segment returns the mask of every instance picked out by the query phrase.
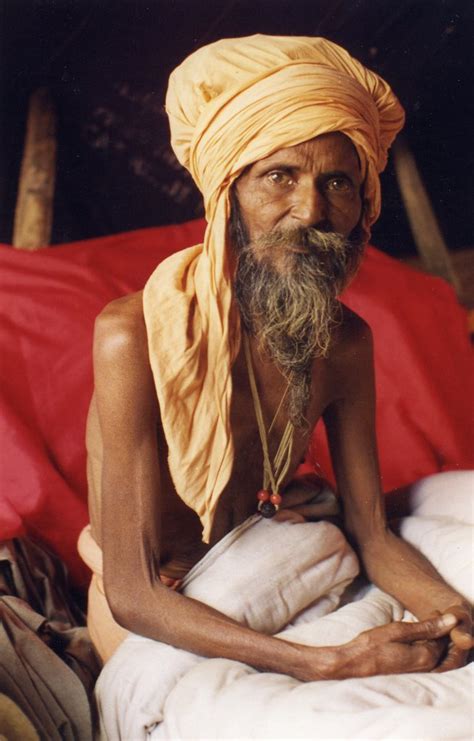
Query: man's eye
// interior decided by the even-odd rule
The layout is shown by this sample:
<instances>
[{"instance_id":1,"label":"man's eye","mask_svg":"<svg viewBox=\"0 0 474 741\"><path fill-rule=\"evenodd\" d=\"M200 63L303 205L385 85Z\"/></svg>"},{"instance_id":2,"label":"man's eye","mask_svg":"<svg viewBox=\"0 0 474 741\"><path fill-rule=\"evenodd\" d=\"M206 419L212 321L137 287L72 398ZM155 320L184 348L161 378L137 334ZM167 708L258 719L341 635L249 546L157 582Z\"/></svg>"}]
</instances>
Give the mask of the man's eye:
<instances>
[{"instance_id":1,"label":"man's eye","mask_svg":"<svg viewBox=\"0 0 474 741\"><path fill-rule=\"evenodd\" d=\"M326 183L326 189L331 192L344 193L350 192L352 189L352 184L348 178L340 177L329 179Z\"/></svg>"},{"instance_id":2,"label":"man's eye","mask_svg":"<svg viewBox=\"0 0 474 741\"><path fill-rule=\"evenodd\" d=\"M294 182L292 177L288 173L281 171L273 171L267 174L267 179L271 184L276 185L290 185Z\"/></svg>"}]
</instances>

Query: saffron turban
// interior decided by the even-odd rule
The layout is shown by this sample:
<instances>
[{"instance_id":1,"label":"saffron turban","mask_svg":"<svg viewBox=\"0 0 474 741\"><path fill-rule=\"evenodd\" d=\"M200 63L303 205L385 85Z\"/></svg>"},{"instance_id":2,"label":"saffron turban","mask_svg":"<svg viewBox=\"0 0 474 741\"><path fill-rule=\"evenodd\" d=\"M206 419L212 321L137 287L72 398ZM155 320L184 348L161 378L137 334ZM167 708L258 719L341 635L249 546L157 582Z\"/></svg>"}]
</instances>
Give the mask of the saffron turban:
<instances>
[{"instance_id":1,"label":"saffron turban","mask_svg":"<svg viewBox=\"0 0 474 741\"><path fill-rule=\"evenodd\" d=\"M159 265L144 289L144 312L149 344L149 355L169 451L169 467L178 494L199 516L203 526L203 540L208 542L219 497L230 478L233 462L233 445L229 420L232 392L231 368L240 347L239 317L232 300L232 258L227 246L227 225L230 213L229 187L247 166L282 148L296 145L319 135L337 131L349 137L356 148L363 172L365 209L362 224L366 237L380 210L380 187L378 173L385 168L388 148L405 121L403 109L387 83L348 54L344 49L322 38L255 36L224 40L208 45L192 54L171 74L166 102L171 131L171 143L179 162L188 169L203 195L208 223L203 244L181 251Z\"/></svg>"}]
</instances>

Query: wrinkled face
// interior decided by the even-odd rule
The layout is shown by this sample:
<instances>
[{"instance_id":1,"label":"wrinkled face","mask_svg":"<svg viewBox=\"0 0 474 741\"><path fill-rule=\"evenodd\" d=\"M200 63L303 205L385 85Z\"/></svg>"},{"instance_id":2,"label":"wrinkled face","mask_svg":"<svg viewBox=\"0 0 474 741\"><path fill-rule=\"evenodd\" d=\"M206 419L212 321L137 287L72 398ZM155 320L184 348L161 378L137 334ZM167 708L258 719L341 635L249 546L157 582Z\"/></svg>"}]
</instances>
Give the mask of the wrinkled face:
<instances>
[{"instance_id":1,"label":"wrinkled face","mask_svg":"<svg viewBox=\"0 0 474 741\"><path fill-rule=\"evenodd\" d=\"M235 183L235 191L248 239L252 242L274 230L291 229L298 227L314 227L323 231L336 232L347 238L360 221L362 204L361 193L362 179L358 156L350 140L341 133L329 133L295 146L282 149L250 166Z\"/></svg>"}]
</instances>

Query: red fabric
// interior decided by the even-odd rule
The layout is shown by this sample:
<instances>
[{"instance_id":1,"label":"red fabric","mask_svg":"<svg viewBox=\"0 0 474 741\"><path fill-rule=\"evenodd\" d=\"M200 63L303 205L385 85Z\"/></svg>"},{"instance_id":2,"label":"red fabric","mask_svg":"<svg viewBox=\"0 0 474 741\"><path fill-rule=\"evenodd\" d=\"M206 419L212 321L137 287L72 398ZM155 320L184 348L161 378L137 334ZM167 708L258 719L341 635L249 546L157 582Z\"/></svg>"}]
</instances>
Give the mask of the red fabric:
<instances>
[{"instance_id":1,"label":"red fabric","mask_svg":"<svg viewBox=\"0 0 474 741\"><path fill-rule=\"evenodd\" d=\"M202 240L204 221L196 221L181 225L149 229L27 253L0 245L0 333L2 350L0 400L0 540L28 533L40 537L66 561L77 584L84 583L87 574L75 551L78 533L87 521L84 434L87 409L92 389L91 344L94 317L109 300L141 288L157 263L172 252ZM451 289L441 281L419 274L369 247L359 275L345 294L344 301L370 323L375 335L378 402L378 434L384 489L392 489L435 471L473 465L472 421L472 355L468 340L466 316L457 304ZM319 429L311 452L329 476L329 459L322 433Z\"/></svg>"},{"instance_id":2,"label":"red fabric","mask_svg":"<svg viewBox=\"0 0 474 741\"><path fill-rule=\"evenodd\" d=\"M474 467L474 373L473 352L468 333L467 313L458 303L451 287L440 279L420 273L387 256L374 248L369 247L359 273L342 297L345 304L365 319L371 327L374 339L377 401L377 435L383 490L387 492L439 471ZM311 457L319 462L325 474L333 481L324 429L320 423L313 438Z\"/></svg>"}]
</instances>

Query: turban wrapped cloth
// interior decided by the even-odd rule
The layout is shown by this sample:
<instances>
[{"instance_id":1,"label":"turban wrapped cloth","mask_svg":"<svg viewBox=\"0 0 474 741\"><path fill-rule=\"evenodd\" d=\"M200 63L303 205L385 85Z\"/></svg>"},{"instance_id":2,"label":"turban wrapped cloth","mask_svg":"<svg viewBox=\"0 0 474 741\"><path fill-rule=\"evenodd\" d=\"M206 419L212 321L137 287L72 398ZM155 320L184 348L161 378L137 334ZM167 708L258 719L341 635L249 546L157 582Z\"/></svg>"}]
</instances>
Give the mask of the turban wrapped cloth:
<instances>
[{"instance_id":1,"label":"turban wrapped cloth","mask_svg":"<svg viewBox=\"0 0 474 741\"><path fill-rule=\"evenodd\" d=\"M233 445L230 422L232 388L231 369L240 345L240 320L232 299L233 260L227 245L230 210L230 186L247 166L278 151L330 132L340 132L349 137L358 152L364 180L364 211L362 226L366 237L380 210L380 186L378 174L386 165L388 148L405 121L403 109L387 83L348 54L345 50L324 38L253 36L245 38L227 39L205 46L188 57L171 75L166 100L173 149L180 163L188 169L203 195L208 223L203 244L181 251L159 265L144 289L144 312L148 337L150 361L161 411L162 422L169 449L169 468L178 494L199 516L203 526L203 540L208 542L217 502L232 473Z\"/></svg>"}]
</instances>

